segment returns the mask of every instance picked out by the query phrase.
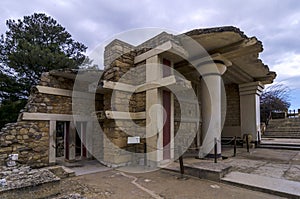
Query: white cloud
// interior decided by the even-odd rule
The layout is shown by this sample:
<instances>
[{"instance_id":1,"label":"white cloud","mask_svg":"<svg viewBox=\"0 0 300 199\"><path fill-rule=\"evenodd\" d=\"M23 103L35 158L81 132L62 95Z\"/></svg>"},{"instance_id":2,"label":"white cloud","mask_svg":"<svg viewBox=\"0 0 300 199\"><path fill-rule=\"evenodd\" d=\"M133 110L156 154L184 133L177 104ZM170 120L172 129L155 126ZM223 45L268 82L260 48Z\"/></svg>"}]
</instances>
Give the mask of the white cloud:
<instances>
[{"instance_id":1,"label":"white cloud","mask_svg":"<svg viewBox=\"0 0 300 199\"><path fill-rule=\"evenodd\" d=\"M271 69L277 72L281 78L286 78L296 76L300 76L300 54L297 54L293 52L287 52L289 53L282 54L282 56L281 57L277 57L277 60L276 60L274 65L272 67L271 65Z\"/></svg>"},{"instance_id":2,"label":"white cloud","mask_svg":"<svg viewBox=\"0 0 300 199\"><path fill-rule=\"evenodd\" d=\"M270 69L277 72L278 76L276 81L284 81L295 88L294 92L300 93L300 47L299 49L300 37L297 36L300 31L300 1L292 0L258 0L244 1L228 0L200 1L188 0L184 1L176 0L161 1L157 0L131 0L121 1L113 0L109 1L101 0L88 0L84 1L72 0L67 0L63 1L59 0L48 1L34 0L0 0L0 34L4 33L6 29L5 21L8 19L17 19L35 12L43 12L51 16L55 19L70 32L73 38L83 43L89 47L88 52L92 52L94 48L112 36L131 29L149 27L155 27L174 30L178 32L183 32L198 28L229 25L237 26L249 36L255 36L264 43L264 51L261 55L263 62L269 65ZM96 54L94 58L98 58L101 54ZM136 39L140 38L141 35L137 35Z\"/></svg>"}]
</instances>

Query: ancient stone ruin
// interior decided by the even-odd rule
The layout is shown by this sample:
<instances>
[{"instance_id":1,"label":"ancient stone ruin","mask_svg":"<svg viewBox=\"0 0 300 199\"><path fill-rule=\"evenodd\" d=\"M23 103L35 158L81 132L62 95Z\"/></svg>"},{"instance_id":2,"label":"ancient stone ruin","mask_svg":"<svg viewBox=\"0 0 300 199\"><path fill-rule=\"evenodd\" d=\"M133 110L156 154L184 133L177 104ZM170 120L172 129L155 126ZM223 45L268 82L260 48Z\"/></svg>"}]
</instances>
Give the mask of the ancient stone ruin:
<instances>
[{"instance_id":1,"label":"ancient stone ruin","mask_svg":"<svg viewBox=\"0 0 300 199\"><path fill-rule=\"evenodd\" d=\"M35 167L42 167L56 164L58 157L68 161L75 161L88 158L95 158L104 164L113 167L134 164L144 165L149 167L162 165L167 161L175 159L184 151L193 152L198 156L211 154L210 144L214 138L220 140L221 136L237 136L241 137L245 134L251 134L254 142L260 141L259 98L265 84L271 83L276 76L257 56L262 50L262 43L254 37L248 37L236 27L222 27L218 28L200 29L193 30L181 35L173 35L164 32L149 40L137 46L132 45L116 39L106 46L104 54L104 70L57 70L43 73L38 84L33 87L25 107L20 114L17 122L6 125L0 132L0 163L4 165L10 154L18 154L19 158L18 163ZM201 50L188 47L194 43L201 46ZM138 141L134 144L130 143L134 137ZM192 97L188 97L187 92L196 94ZM219 146L217 155L221 155L221 147ZM213 67L215 71L207 73Z\"/></svg>"}]
</instances>

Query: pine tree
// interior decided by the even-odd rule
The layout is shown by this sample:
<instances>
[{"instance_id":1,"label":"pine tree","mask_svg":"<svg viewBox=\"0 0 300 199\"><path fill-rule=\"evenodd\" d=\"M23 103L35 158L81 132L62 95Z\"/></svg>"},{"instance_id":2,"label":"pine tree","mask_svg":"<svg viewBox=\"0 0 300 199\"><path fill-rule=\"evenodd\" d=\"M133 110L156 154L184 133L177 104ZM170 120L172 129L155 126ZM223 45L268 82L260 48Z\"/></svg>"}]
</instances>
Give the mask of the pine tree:
<instances>
[{"instance_id":1,"label":"pine tree","mask_svg":"<svg viewBox=\"0 0 300 199\"><path fill-rule=\"evenodd\" d=\"M45 14L40 13L36 13L30 16L24 16L24 18L16 21L10 19L5 22L8 28L5 34L2 34L0 38L0 86L0 100L1 104L0 111L0 117L3 116L2 110L5 104L12 104L28 97L31 87L37 84L42 73L48 71L55 69L68 68L78 68L85 58L84 52L88 48L83 44L72 39L71 34L67 32L65 28L59 24L56 20ZM19 111L20 106L13 106L17 107L10 111ZM1 121L5 118L0 118Z\"/></svg>"}]
</instances>

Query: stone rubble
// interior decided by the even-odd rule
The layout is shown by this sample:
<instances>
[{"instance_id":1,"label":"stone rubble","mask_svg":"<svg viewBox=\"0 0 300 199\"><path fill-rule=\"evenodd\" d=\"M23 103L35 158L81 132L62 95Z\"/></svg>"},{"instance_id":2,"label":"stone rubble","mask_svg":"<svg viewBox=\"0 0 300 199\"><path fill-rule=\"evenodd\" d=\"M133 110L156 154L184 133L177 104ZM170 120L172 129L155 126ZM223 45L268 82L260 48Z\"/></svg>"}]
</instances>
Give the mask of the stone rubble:
<instances>
[{"instance_id":1,"label":"stone rubble","mask_svg":"<svg viewBox=\"0 0 300 199\"><path fill-rule=\"evenodd\" d=\"M59 181L60 179L47 169L32 169L28 166L19 165L21 166L8 167L4 166L0 167L0 179L5 179L7 183L7 186L2 187L1 185L0 189L0 193L2 191L15 189L33 186L46 183L48 182Z\"/></svg>"},{"instance_id":2,"label":"stone rubble","mask_svg":"<svg viewBox=\"0 0 300 199\"><path fill-rule=\"evenodd\" d=\"M58 197L52 199L87 199L87 198L80 195L81 194L74 193L76 194L71 194Z\"/></svg>"}]
</instances>

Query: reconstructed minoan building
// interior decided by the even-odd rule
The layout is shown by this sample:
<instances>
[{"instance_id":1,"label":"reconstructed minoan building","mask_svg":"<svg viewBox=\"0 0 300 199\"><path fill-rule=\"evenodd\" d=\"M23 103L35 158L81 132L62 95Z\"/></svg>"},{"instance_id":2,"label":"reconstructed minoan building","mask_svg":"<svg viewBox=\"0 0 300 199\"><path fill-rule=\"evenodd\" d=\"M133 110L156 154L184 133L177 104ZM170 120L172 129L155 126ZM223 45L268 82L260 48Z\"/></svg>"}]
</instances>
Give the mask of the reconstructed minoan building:
<instances>
[{"instance_id":1,"label":"reconstructed minoan building","mask_svg":"<svg viewBox=\"0 0 300 199\"><path fill-rule=\"evenodd\" d=\"M270 84L276 76L259 58L259 53L263 50L262 43L254 37L249 38L236 27L218 27L220 28L196 29L180 35L174 35L164 32L137 46L116 39L106 46L104 54L104 70L95 71L89 70L78 71L66 70L51 71L43 74L38 85L33 88L27 104L16 123L8 124L0 131L0 158L2 162L12 153L18 153L20 162L39 167L57 163L57 157L72 161L84 158L96 158L101 162L109 166L116 166L134 164L153 166L162 165L170 160L176 159L186 151L196 151L199 157L209 156L216 139L218 146L218 154L221 154L220 140L222 136L228 137L237 136L242 137L246 134L251 134L254 142L258 142L260 138L260 120L259 97L265 84Z\"/></svg>"}]
</instances>

